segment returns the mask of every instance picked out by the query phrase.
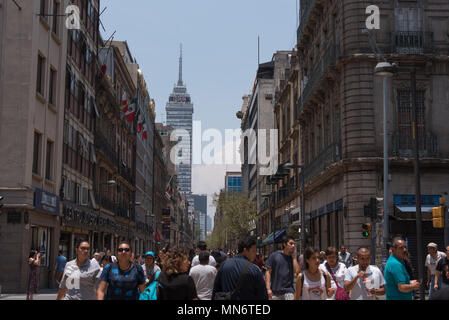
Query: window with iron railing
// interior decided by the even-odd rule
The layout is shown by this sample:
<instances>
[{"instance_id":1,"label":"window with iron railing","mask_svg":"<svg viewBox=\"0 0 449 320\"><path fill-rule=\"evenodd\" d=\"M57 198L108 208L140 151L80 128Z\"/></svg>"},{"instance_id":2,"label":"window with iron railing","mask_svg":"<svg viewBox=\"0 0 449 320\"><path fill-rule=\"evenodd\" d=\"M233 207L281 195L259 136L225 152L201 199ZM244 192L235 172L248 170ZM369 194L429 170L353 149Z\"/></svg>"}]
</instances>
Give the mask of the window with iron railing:
<instances>
[{"instance_id":1,"label":"window with iron railing","mask_svg":"<svg viewBox=\"0 0 449 320\"><path fill-rule=\"evenodd\" d=\"M412 137L412 122L415 120L412 118L413 98L412 96L413 92L409 89L405 90L397 90L398 108L398 133L399 137ZM425 90L416 90L417 116L417 124L416 124L419 137L425 137L425 106L424 102ZM412 146L406 146L402 144L408 141L405 139L399 142L399 148L407 148Z\"/></svg>"},{"instance_id":2,"label":"window with iron railing","mask_svg":"<svg viewBox=\"0 0 449 320\"><path fill-rule=\"evenodd\" d=\"M411 90L398 90L397 98L398 100L397 132L392 135L392 147L393 155L398 156L403 156L408 157L412 156L413 144L413 134L412 123L414 120L412 117L413 99ZM417 125L418 145L420 156L433 157L438 156L438 141L437 136L433 135L426 127L425 118L425 90L416 90L417 112Z\"/></svg>"}]
</instances>

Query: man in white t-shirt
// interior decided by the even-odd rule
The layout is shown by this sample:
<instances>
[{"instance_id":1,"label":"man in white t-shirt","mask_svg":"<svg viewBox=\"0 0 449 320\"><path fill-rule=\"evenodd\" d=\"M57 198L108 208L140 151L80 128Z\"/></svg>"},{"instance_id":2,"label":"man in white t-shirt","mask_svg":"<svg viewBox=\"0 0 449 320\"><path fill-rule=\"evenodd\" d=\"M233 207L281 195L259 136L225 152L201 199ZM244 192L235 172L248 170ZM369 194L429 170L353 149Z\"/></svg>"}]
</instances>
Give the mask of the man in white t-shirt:
<instances>
[{"instance_id":1,"label":"man in white t-shirt","mask_svg":"<svg viewBox=\"0 0 449 320\"><path fill-rule=\"evenodd\" d=\"M197 246L197 254L192 260L191 266L194 267L200 264L199 258L199 254L204 251L207 251L207 246L205 242L204 241L200 241ZM214 268L216 265L216 261L212 255L211 257L209 253L209 265L213 266Z\"/></svg>"},{"instance_id":2,"label":"man in white t-shirt","mask_svg":"<svg viewBox=\"0 0 449 320\"><path fill-rule=\"evenodd\" d=\"M192 278L195 284L198 298L201 300L211 300L213 291L214 283L217 272L216 268L208 264L210 255L207 251L204 251L199 254L199 260L200 264L196 266L191 268L189 274Z\"/></svg>"},{"instance_id":3,"label":"man in white t-shirt","mask_svg":"<svg viewBox=\"0 0 449 320\"><path fill-rule=\"evenodd\" d=\"M351 291L350 296L352 300L376 300L378 296L385 296L385 282L383 274L378 267L374 265L370 265L371 259L371 254L368 248L361 247L357 252L358 256L358 265L348 268L345 274L345 279L344 283L346 292Z\"/></svg>"},{"instance_id":4,"label":"man in white t-shirt","mask_svg":"<svg viewBox=\"0 0 449 320\"><path fill-rule=\"evenodd\" d=\"M427 286L431 285L430 286L429 291L429 300L434 292L436 268L438 263L440 259L441 259L447 256L444 252L438 251L438 247L436 243L431 242L427 246L428 250L428 254L425 261L425 266L427 269ZM438 287L441 287L441 277L438 280Z\"/></svg>"}]
</instances>

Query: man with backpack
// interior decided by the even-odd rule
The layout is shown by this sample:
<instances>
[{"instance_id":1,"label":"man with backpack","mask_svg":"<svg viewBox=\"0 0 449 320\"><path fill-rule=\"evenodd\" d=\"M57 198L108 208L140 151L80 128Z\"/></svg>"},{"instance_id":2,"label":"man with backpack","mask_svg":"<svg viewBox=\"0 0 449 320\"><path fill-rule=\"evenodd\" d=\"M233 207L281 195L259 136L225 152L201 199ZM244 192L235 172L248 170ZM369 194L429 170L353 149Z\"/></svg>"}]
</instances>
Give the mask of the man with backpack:
<instances>
[{"instance_id":1,"label":"man with backpack","mask_svg":"<svg viewBox=\"0 0 449 320\"><path fill-rule=\"evenodd\" d=\"M255 259L257 253L255 237L250 236L239 241L238 246L238 255L224 262L217 274L214 284L212 299L215 300L268 300L268 296L264 280L260 269L252 263Z\"/></svg>"}]
</instances>

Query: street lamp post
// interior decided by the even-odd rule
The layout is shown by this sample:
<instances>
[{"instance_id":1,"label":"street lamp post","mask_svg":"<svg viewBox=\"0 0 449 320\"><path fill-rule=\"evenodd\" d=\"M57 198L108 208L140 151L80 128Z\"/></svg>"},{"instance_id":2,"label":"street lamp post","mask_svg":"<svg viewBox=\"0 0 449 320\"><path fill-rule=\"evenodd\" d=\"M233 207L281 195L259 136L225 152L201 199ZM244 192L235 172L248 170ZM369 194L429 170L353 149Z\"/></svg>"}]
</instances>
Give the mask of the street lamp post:
<instances>
[{"instance_id":1,"label":"street lamp post","mask_svg":"<svg viewBox=\"0 0 449 320\"><path fill-rule=\"evenodd\" d=\"M283 165L284 170L285 169L301 169L301 232L302 240L301 238L302 254L305 251L307 243L307 236L305 224L305 185L304 168L306 168L302 165L296 165L289 163L287 163Z\"/></svg>"},{"instance_id":2,"label":"street lamp post","mask_svg":"<svg viewBox=\"0 0 449 320\"><path fill-rule=\"evenodd\" d=\"M416 221L417 243L418 274L418 278L422 280L424 276L423 259L424 254L423 251L422 218L421 207L421 196L420 175L419 152L419 134L417 126L418 121L417 108L416 85L416 67L400 67L396 64L390 64L384 61L384 65L376 67L376 73L379 72L386 71L392 73L409 73L410 75L412 100L412 138L414 158L413 165L414 165L416 210ZM424 300L425 298L424 288L421 284L420 291L420 299Z\"/></svg>"},{"instance_id":3,"label":"street lamp post","mask_svg":"<svg viewBox=\"0 0 449 320\"><path fill-rule=\"evenodd\" d=\"M375 71L375 75L383 78L383 128L384 126L383 134L384 156L383 174L384 186L384 208L383 219L384 217L383 232L384 244L382 247L382 259L386 264L387 256L387 250L386 246L389 241L389 208L388 185L388 178L389 174L388 165L389 160L388 151L388 122L387 118L388 102L388 80L392 77L394 72L393 67L390 63L386 62L381 62L376 65Z\"/></svg>"}]
</instances>

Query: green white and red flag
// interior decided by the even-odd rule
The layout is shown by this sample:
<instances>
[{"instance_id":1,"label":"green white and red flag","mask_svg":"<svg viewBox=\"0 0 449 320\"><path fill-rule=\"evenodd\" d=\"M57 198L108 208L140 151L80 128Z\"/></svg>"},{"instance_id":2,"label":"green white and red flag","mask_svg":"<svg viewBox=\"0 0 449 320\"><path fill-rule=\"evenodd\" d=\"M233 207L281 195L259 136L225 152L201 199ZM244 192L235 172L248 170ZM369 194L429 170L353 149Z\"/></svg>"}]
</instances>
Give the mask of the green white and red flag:
<instances>
[{"instance_id":1,"label":"green white and red flag","mask_svg":"<svg viewBox=\"0 0 449 320\"><path fill-rule=\"evenodd\" d=\"M126 113L128 110L128 103L126 95L126 91L123 93L122 100L120 108L123 113Z\"/></svg>"},{"instance_id":2,"label":"green white and red flag","mask_svg":"<svg viewBox=\"0 0 449 320\"><path fill-rule=\"evenodd\" d=\"M142 139L145 140L147 139L147 127L145 119L143 121L143 126Z\"/></svg>"},{"instance_id":3,"label":"green white and red flag","mask_svg":"<svg viewBox=\"0 0 449 320\"><path fill-rule=\"evenodd\" d=\"M131 102L127 110L126 112L125 110L125 115L127 122L132 122L136 120L136 107L135 98L133 98L132 97Z\"/></svg>"},{"instance_id":4,"label":"green white and red flag","mask_svg":"<svg viewBox=\"0 0 449 320\"><path fill-rule=\"evenodd\" d=\"M137 118L138 126L137 130L139 134L141 132L143 128L143 124L142 119L143 118L143 122L144 121L144 117L143 117L141 117L141 109L139 108L137 112Z\"/></svg>"}]
</instances>

